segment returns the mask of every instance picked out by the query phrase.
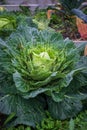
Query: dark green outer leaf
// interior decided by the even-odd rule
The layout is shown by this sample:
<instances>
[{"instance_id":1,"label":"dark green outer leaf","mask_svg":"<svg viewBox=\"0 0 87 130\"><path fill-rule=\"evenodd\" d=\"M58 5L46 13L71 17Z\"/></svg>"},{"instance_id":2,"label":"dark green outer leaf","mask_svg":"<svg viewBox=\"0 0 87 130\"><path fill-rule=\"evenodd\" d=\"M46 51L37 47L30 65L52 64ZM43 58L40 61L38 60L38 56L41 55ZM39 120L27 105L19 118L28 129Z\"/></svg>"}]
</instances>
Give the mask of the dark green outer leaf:
<instances>
[{"instance_id":1,"label":"dark green outer leaf","mask_svg":"<svg viewBox=\"0 0 87 130\"><path fill-rule=\"evenodd\" d=\"M29 90L33 90L35 86L37 92L38 90L37 89L41 87L43 87L48 84L50 81L51 83L51 80L59 78L63 78L65 75L58 72L57 74L57 72L53 72L48 78L42 81L34 82L30 81L28 82L21 77L20 73L16 72L13 74L13 79L15 83L16 88L20 91L23 92L28 92ZM43 90L45 89L45 92L46 90L44 87ZM45 87L47 88L49 86ZM48 88L47 91L48 90L49 90ZM40 91L39 92L40 94Z\"/></svg>"},{"instance_id":2,"label":"dark green outer leaf","mask_svg":"<svg viewBox=\"0 0 87 130\"><path fill-rule=\"evenodd\" d=\"M12 125L22 124L29 125L35 127L36 122L37 123L41 123L40 122L45 116L45 114L43 113L45 113L43 109L44 107L42 103L39 102L37 98L35 99L26 100L17 95L5 95L5 96L0 98L0 112L8 115L9 114L14 113L12 112L16 113L16 117L17 117L13 123L12 121Z\"/></svg>"},{"instance_id":3,"label":"dark green outer leaf","mask_svg":"<svg viewBox=\"0 0 87 130\"><path fill-rule=\"evenodd\" d=\"M72 81L74 76L81 72L81 71L86 70L86 67L80 67L82 68L78 68L74 70L73 70L69 73L68 73L64 79L63 83L64 87L68 87L71 82Z\"/></svg>"},{"instance_id":4,"label":"dark green outer leaf","mask_svg":"<svg viewBox=\"0 0 87 130\"><path fill-rule=\"evenodd\" d=\"M79 92L75 93L71 94L73 93L65 95L65 97L77 100L83 100L87 99L87 92L83 93Z\"/></svg>"},{"instance_id":5,"label":"dark green outer leaf","mask_svg":"<svg viewBox=\"0 0 87 130\"><path fill-rule=\"evenodd\" d=\"M24 92L28 92L30 88L29 84L27 85L26 83L22 78L20 74L16 72L16 73L13 74L13 80L14 78L15 85L19 91Z\"/></svg>"},{"instance_id":6,"label":"dark green outer leaf","mask_svg":"<svg viewBox=\"0 0 87 130\"><path fill-rule=\"evenodd\" d=\"M24 47L28 45L29 47L29 45L33 45L40 42L40 44L44 44L43 43L45 44L50 43L48 44L53 44L56 49L56 46L61 46L63 48L62 44L63 45L64 45L63 38L61 34L57 33L54 31L42 30L44 31L39 31L35 28L32 28L27 26L23 27L24 26L19 26L19 27L16 32L17 33L12 33L10 37L8 38L7 43L9 46L16 50L17 49L19 48L15 48L21 43Z\"/></svg>"},{"instance_id":7,"label":"dark green outer leaf","mask_svg":"<svg viewBox=\"0 0 87 130\"><path fill-rule=\"evenodd\" d=\"M77 99L78 100L71 98L66 98L62 101L58 103L53 101L51 97L50 99L49 96L47 100L48 100L48 109L52 117L56 118L54 119L58 119L65 120L63 119L74 117L80 110L81 112L82 106L82 105L81 101Z\"/></svg>"},{"instance_id":8,"label":"dark green outer leaf","mask_svg":"<svg viewBox=\"0 0 87 130\"><path fill-rule=\"evenodd\" d=\"M49 85L49 84L42 88L38 88L35 90L33 90L33 88L29 88L29 83L26 84L24 80L23 82L23 80L19 73L15 72L17 73L14 73L13 77L17 90L20 90L18 91L22 92L22 96L27 99L36 97L38 94L44 93L48 92L46 93L50 93L50 94L53 98L55 102L56 99L56 101L58 100L59 103L59 100L62 100L63 97L65 93L64 93L62 92L62 88L67 87L68 87L67 90L64 91L67 92L68 92L68 88L70 91L70 89L72 86L72 85L70 86L71 82L73 84L74 83L73 76L78 75L79 72L85 68L80 68L75 70L74 70L67 74L65 78L60 80L60 81L56 83L58 84L53 84L52 82L52 85ZM54 91L58 92L60 96L59 97L58 96L58 94L56 98L56 95L50 92ZM51 77L52 78L56 77L55 76L55 75ZM78 84L79 84L79 82L81 81L77 80ZM29 90L31 89L31 91L28 92L28 90ZM60 99L58 99L60 97L62 98ZM76 88L75 86L72 87ZM43 83L42 81L41 84ZM61 89L61 93L60 91ZM28 93L25 93L26 92Z\"/></svg>"},{"instance_id":9,"label":"dark green outer leaf","mask_svg":"<svg viewBox=\"0 0 87 130\"><path fill-rule=\"evenodd\" d=\"M28 93L22 93L22 97L26 99L33 98L34 98L38 95L45 92L50 90L50 88L39 88L39 89L32 91Z\"/></svg>"},{"instance_id":10,"label":"dark green outer leaf","mask_svg":"<svg viewBox=\"0 0 87 130\"><path fill-rule=\"evenodd\" d=\"M53 100L58 103L59 102L63 101L64 99L64 93L63 92L61 93L62 92L56 93L57 92L52 92L51 95Z\"/></svg>"},{"instance_id":11,"label":"dark green outer leaf","mask_svg":"<svg viewBox=\"0 0 87 130\"><path fill-rule=\"evenodd\" d=\"M80 55L84 56L82 55L84 55L84 51L85 47L87 44L87 42L83 42L85 41L82 42L78 44L74 44L76 45L78 52L79 50Z\"/></svg>"},{"instance_id":12,"label":"dark green outer leaf","mask_svg":"<svg viewBox=\"0 0 87 130\"><path fill-rule=\"evenodd\" d=\"M5 94L16 94L17 92L17 90L14 84L13 80L12 75L7 73L6 70L4 70L1 66L0 69L0 93Z\"/></svg>"},{"instance_id":13,"label":"dark green outer leaf","mask_svg":"<svg viewBox=\"0 0 87 130\"><path fill-rule=\"evenodd\" d=\"M81 56L79 61L77 62L76 67L77 68L87 67L87 57L85 56Z\"/></svg>"}]
</instances>

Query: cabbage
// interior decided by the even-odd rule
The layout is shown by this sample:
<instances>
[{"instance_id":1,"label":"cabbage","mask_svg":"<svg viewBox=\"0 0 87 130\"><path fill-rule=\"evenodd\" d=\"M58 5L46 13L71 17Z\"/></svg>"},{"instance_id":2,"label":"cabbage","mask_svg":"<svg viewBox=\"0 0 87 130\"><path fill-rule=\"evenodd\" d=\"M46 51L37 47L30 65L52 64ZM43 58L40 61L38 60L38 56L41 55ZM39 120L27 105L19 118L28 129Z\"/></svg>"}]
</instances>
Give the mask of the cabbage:
<instances>
[{"instance_id":1,"label":"cabbage","mask_svg":"<svg viewBox=\"0 0 87 130\"><path fill-rule=\"evenodd\" d=\"M1 12L0 15L0 37L4 39L8 37L8 35L9 37L11 33L14 32L19 25L26 26L26 25L29 26L33 27L37 27L37 25L33 23L32 19L31 18L24 15L20 12L11 12L3 11L5 12Z\"/></svg>"},{"instance_id":2,"label":"cabbage","mask_svg":"<svg viewBox=\"0 0 87 130\"><path fill-rule=\"evenodd\" d=\"M83 100L87 98L87 93L83 94L81 88L82 87L86 85L87 85L87 76L86 72L87 68L87 62L83 61L87 61L87 57L81 58L79 50L72 41L67 38L67 39L63 40L62 35L58 33L53 31L50 32L49 30L39 31L37 29L28 27L24 27L20 26L15 33L12 33L10 37L7 39L6 44L4 41L0 40L0 45L1 43L0 50L0 91L2 96L0 102L0 110L2 113L9 114L12 112L15 112L17 118L13 124L15 125L17 124L21 124L30 125L34 127L36 123L41 121L45 116L45 107L50 112L53 117L59 119L63 119L70 118L76 115L82 108L82 104L81 100ZM12 107L15 106L14 108ZM7 108L5 109L2 108ZM26 112L26 117L25 115Z\"/></svg>"},{"instance_id":3,"label":"cabbage","mask_svg":"<svg viewBox=\"0 0 87 130\"><path fill-rule=\"evenodd\" d=\"M10 55L12 55L11 62L11 69L15 72L13 73L12 71L13 77L13 79L15 83L16 88L20 91L23 92L29 92L33 90L37 90L39 88L48 88L55 89L55 84L57 89L58 93L59 92L61 88L60 86L65 87L68 85L66 84L62 84L62 81L65 80L65 79L73 69L75 69L75 65L77 61L78 58L79 60L79 56L74 44L70 41L69 40L63 41L62 37L58 34L53 32L52 33L55 37L55 34L59 41L60 38L61 42L59 44L58 41L54 41L55 39L49 39L49 41L39 41L41 40L40 35L45 35L43 34L47 33L48 36L46 37L49 37L49 32L45 32L42 34L40 34L44 32L37 32L38 33L37 36L39 38L34 41L31 41L33 36L33 31L31 39L28 40L30 41L25 41L19 45L21 41L20 41L22 39L19 38L17 39L17 36L13 36L12 34L11 39L11 43L9 40L8 45L11 49L12 41L12 40L16 43L16 47L12 48L12 50L10 50ZM13 40L14 38L12 37L15 37L16 40L19 40L19 42L18 44ZM29 29L27 33L31 33L32 29ZM76 68L76 70L73 71L78 71ZM6 69L10 69L8 68L6 67ZM23 36L20 37L24 38ZM20 48L17 47L20 46ZM35 32L37 31L36 29ZM29 35L31 34L27 34ZM51 38L51 35L50 37Z\"/></svg>"}]
</instances>

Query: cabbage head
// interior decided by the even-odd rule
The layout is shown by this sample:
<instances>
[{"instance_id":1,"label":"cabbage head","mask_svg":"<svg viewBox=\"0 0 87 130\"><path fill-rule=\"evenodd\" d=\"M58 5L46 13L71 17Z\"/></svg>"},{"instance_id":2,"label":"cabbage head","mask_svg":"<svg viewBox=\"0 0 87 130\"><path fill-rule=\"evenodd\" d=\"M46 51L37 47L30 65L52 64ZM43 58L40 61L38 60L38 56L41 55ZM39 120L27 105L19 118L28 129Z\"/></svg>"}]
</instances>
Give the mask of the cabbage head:
<instances>
[{"instance_id":1,"label":"cabbage head","mask_svg":"<svg viewBox=\"0 0 87 130\"><path fill-rule=\"evenodd\" d=\"M9 62L9 66L6 66L7 62L5 65L6 72L7 71L13 75L13 79L17 90L25 94L26 95L25 93L31 93L39 90L39 93L40 93L47 91L49 95L50 93L50 92L54 91L58 92L63 88L68 86L71 81L74 74L77 73L78 73L79 69L75 69L75 67L76 63L79 58L79 55L77 50L73 42L68 39L64 40L63 39L61 35L53 31L51 32L44 30L46 31L38 31L37 29L31 28L27 28L22 32L20 27L17 32L12 34L8 40L6 45L5 54L6 52L8 56L10 61ZM38 93L38 91L37 93L36 96Z\"/></svg>"}]
</instances>

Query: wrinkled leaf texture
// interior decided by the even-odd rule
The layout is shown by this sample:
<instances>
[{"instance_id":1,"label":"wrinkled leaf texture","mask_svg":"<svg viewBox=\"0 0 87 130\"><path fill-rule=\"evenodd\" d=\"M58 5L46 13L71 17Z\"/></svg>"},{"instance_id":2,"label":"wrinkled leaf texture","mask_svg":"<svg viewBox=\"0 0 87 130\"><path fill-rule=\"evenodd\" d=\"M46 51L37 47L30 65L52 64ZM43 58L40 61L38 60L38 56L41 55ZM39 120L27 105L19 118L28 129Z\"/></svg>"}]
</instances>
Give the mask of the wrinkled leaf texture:
<instances>
[{"instance_id":1,"label":"wrinkled leaf texture","mask_svg":"<svg viewBox=\"0 0 87 130\"><path fill-rule=\"evenodd\" d=\"M51 32L45 30L43 31L38 31L37 29L28 27L23 28L25 27L20 26L16 32L16 33L11 34L11 35L6 42L6 44L4 41L0 40L0 112L8 115L12 113L12 112L16 113L16 117L14 121L11 122L11 125L23 124L28 125L35 127L35 124L40 122L45 116L45 112L44 108L46 104L48 106L47 111L48 109L51 114L51 116L57 119L63 119L70 118L77 115L76 114L82 109L82 104L81 100L87 99L87 89L85 89L87 84L87 72L86 74L87 68L87 58L79 55L80 53L79 49L77 49L73 43L73 42L68 39L67 38L64 42L61 35L53 31ZM47 84L45 85L44 83L44 87L40 87L36 89L28 91L29 90L23 81L22 77L16 72L11 63L11 59L12 57L16 57L17 54L20 54L20 50L22 46L25 47L36 44L37 42L42 44L43 45L45 44L43 43L48 43L52 44L56 48L62 49L63 48L67 48L68 55L67 60L68 61L73 60L71 59L75 60L75 65L73 69L68 73L65 75L61 75L60 78L61 80L57 81L53 83L53 82ZM84 87L85 93L81 94L80 91L84 92L82 88ZM42 96L43 99L43 92L45 95L45 99L41 100ZM56 73L54 73L52 78L55 77ZM39 95L41 96L40 98Z\"/></svg>"}]
</instances>

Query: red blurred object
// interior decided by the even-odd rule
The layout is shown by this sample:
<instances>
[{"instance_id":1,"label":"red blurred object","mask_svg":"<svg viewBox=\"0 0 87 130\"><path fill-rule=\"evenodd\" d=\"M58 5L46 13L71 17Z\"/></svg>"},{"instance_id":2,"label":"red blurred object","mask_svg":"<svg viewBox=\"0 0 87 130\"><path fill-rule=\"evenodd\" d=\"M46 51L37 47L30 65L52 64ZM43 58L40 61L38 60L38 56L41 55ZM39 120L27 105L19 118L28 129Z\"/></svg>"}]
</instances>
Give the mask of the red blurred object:
<instances>
[{"instance_id":1,"label":"red blurred object","mask_svg":"<svg viewBox=\"0 0 87 130\"><path fill-rule=\"evenodd\" d=\"M78 30L78 31L80 34L82 39L85 40L87 39L87 24L83 23L85 22L79 18L76 18L76 23Z\"/></svg>"},{"instance_id":2,"label":"red blurred object","mask_svg":"<svg viewBox=\"0 0 87 130\"><path fill-rule=\"evenodd\" d=\"M47 13L47 18L50 19L52 14L53 13L56 11L52 10L48 10Z\"/></svg>"}]
</instances>

